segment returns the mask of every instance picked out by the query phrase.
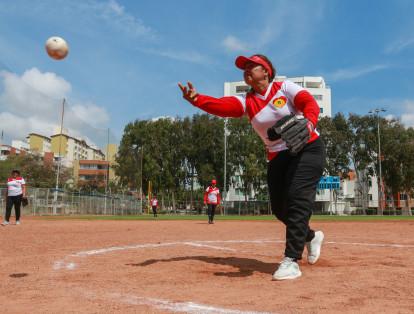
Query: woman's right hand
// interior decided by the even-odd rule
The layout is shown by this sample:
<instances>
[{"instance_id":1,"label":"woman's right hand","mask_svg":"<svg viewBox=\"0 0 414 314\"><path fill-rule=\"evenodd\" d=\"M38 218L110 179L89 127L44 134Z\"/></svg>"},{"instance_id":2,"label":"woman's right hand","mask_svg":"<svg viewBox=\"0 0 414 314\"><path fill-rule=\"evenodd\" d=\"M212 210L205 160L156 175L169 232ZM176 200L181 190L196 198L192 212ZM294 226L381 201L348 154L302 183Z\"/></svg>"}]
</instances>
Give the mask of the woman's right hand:
<instances>
[{"instance_id":1,"label":"woman's right hand","mask_svg":"<svg viewBox=\"0 0 414 314\"><path fill-rule=\"evenodd\" d=\"M178 85L181 90L183 94L183 98L193 104L196 102L197 102L198 94L191 82L187 82L188 86L184 86L180 83L178 83Z\"/></svg>"}]
</instances>

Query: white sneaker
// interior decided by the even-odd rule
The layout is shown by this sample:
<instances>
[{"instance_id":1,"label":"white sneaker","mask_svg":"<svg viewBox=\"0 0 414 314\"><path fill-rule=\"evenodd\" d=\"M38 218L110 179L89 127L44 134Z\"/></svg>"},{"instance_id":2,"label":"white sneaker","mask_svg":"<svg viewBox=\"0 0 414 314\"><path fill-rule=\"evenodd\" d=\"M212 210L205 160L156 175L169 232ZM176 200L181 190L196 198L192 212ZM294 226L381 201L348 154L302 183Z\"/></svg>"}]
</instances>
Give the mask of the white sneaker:
<instances>
[{"instance_id":1,"label":"white sneaker","mask_svg":"<svg viewBox=\"0 0 414 314\"><path fill-rule=\"evenodd\" d=\"M21 224L19 220L17 222L16 220L16 225L20 225Z\"/></svg>"},{"instance_id":2,"label":"white sneaker","mask_svg":"<svg viewBox=\"0 0 414 314\"><path fill-rule=\"evenodd\" d=\"M316 231L314 237L311 241L306 243L306 245L308 253L307 259L309 264L315 264L318 260L319 259L324 238L324 233L321 231Z\"/></svg>"},{"instance_id":3,"label":"white sneaker","mask_svg":"<svg viewBox=\"0 0 414 314\"><path fill-rule=\"evenodd\" d=\"M6 226L10 224L8 221L2 221L4 222L0 225L5 226Z\"/></svg>"},{"instance_id":4,"label":"white sneaker","mask_svg":"<svg viewBox=\"0 0 414 314\"><path fill-rule=\"evenodd\" d=\"M294 279L300 277L302 274L299 268L298 264L294 259L289 257L285 257L281 262L278 268L274 273L272 279L275 280L279 280Z\"/></svg>"}]
</instances>

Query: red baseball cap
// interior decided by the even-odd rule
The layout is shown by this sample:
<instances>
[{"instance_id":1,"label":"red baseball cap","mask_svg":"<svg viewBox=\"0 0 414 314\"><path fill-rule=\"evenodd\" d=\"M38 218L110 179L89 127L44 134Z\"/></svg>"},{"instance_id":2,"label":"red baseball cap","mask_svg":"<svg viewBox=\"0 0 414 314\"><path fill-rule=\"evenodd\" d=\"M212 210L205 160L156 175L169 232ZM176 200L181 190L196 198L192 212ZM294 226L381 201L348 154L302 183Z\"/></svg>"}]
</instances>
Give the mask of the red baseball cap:
<instances>
[{"instance_id":1,"label":"red baseball cap","mask_svg":"<svg viewBox=\"0 0 414 314\"><path fill-rule=\"evenodd\" d=\"M216 180L214 178L211 182L211 184L216 184Z\"/></svg>"},{"instance_id":2,"label":"red baseball cap","mask_svg":"<svg viewBox=\"0 0 414 314\"><path fill-rule=\"evenodd\" d=\"M273 74L272 68L271 67L265 60L260 57L256 55L254 55L250 57L240 56L238 56L235 61L235 65L240 69L245 70L246 64L249 62L255 63L263 66L268 72L271 77Z\"/></svg>"}]
</instances>

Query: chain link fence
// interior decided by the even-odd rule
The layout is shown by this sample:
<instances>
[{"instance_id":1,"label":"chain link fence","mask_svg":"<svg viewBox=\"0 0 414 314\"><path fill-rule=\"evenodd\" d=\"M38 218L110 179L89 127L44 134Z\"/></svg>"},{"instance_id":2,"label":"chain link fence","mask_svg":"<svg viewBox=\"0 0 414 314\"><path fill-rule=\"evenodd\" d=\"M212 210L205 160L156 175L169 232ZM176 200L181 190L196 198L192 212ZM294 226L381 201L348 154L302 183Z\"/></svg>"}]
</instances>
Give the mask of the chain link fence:
<instances>
[{"instance_id":1,"label":"chain link fence","mask_svg":"<svg viewBox=\"0 0 414 314\"><path fill-rule=\"evenodd\" d=\"M28 188L27 193L29 202L28 206L22 208L22 215L132 215L151 214L152 210L147 199L141 200L134 196L123 194L115 194L107 195L96 193L86 193L82 191L67 191L42 188ZM202 199L176 199L167 196L160 193L158 212L159 214L190 215L205 215L207 210ZM216 210L216 215L237 215L241 216L246 215L272 215L270 203L268 200L258 201L248 200L250 201L239 201L223 202ZM364 209L349 202L316 202L314 214L339 215L345 214L350 215L354 214L371 215L376 214L376 209L369 208ZM6 204L6 190L0 187L0 200L1 212L4 217ZM399 215L406 214L410 215L411 211L404 213L400 209L391 211L388 207L384 212L384 215Z\"/></svg>"},{"instance_id":2,"label":"chain link fence","mask_svg":"<svg viewBox=\"0 0 414 314\"><path fill-rule=\"evenodd\" d=\"M129 195L115 195L87 194L51 189L29 189L27 191L27 197L29 202L28 206L22 208L22 215L135 215L143 213L144 203ZM0 189L1 193L1 203L2 213L4 216L5 210L6 202L4 189Z\"/></svg>"},{"instance_id":3,"label":"chain link fence","mask_svg":"<svg viewBox=\"0 0 414 314\"><path fill-rule=\"evenodd\" d=\"M22 208L22 215L132 215L151 214L152 210L147 199L141 200L134 196L122 194L115 194L107 195L96 193L84 193L77 191L68 191L43 188L27 188L28 205ZM158 210L158 214L193 215L205 215L207 210L202 200L177 200L161 197ZM271 214L270 205L268 201L236 201L234 202L223 202L216 210L216 214L233 215L267 215ZM6 189L2 188L0 191L0 203L2 215L4 216L6 204Z\"/></svg>"}]
</instances>

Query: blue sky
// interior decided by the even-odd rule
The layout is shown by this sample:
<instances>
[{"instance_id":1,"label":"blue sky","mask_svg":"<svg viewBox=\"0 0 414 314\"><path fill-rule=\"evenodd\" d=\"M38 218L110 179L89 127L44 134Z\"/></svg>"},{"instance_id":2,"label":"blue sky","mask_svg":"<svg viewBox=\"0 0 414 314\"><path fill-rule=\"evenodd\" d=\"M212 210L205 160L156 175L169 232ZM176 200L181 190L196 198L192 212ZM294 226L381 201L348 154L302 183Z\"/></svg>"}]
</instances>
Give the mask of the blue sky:
<instances>
[{"instance_id":1,"label":"blue sky","mask_svg":"<svg viewBox=\"0 0 414 314\"><path fill-rule=\"evenodd\" d=\"M265 54L272 60L279 75L294 76L323 76L332 90L332 112L365 114L374 107L385 107L388 115L400 118L406 126L414 126L414 18L414 1L404 0L385 1L327 0L297 1L281 0L171 1L143 0L137 1L115 0L52 1L0 0L0 128L5 131L6 139L21 138L28 132L50 133L53 125L58 124L61 97L68 100L66 127L98 144L104 142L107 127L111 129L111 137L120 139L125 124L136 119L148 119L163 116L189 116L199 111L182 100L177 82L193 81L199 92L217 96L223 95L223 82L241 80L243 74L233 65L236 55ZM64 61L54 61L47 56L44 49L45 40L53 34L65 38L70 45L70 53Z\"/></svg>"}]
</instances>

